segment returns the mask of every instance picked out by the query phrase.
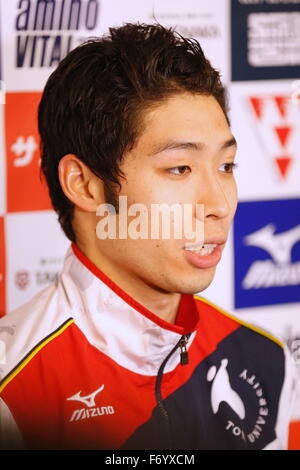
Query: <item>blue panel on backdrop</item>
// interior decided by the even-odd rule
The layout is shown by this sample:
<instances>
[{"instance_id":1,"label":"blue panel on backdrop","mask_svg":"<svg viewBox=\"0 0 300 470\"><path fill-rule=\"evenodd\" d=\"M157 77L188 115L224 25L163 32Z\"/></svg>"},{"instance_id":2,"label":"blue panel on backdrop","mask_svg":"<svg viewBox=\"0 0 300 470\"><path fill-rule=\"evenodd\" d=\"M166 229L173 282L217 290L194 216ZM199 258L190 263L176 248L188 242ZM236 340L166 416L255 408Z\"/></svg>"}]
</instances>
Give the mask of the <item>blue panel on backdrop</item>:
<instances>
[{"instance_id":1,"label":"blue panel on backdrop","mask_svg":"<svg viewBox=\"0 0 300 470\"><path fill-rule=\"evenodd\" d=\"M247 202L239 203L234 222L235 289L235 308L241 308L295 302L300 302L300 199L287 199L285 200L278 200Z\"/></svg>"},{"instance_id":2,"label":"blue panel on backdrop","mask_svg":"<svg viewBox=\"0 0 300 470\"><path fill-rule=\"evenodd\" d=\"M231 23L232 81L265 79L300 78L300 3L290 0L274 2L270 0L257 0L251 1L231 0Z\"/></svg>"}]
</instances>

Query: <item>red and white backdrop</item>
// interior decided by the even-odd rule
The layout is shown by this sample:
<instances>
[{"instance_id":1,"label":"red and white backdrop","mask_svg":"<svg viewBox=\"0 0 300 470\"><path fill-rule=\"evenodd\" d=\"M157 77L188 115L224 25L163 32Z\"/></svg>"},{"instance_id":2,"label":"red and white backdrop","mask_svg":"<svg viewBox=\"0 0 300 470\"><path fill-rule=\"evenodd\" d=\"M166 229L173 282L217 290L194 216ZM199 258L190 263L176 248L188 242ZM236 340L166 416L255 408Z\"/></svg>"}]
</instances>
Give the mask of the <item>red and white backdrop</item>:
<instances>
[{"instance_id":1,"label":"red and white backdrop","mask_svg":"<svg viewBox=\"0 0 300 470\"><path fill-rule=\"evenodd\" d=\"M239 205L229 241L214 282L204 294L207 298L245 320L261 326L286 340L299 373L298 388L300 380L300 0L184 0L4 0L0 0L0 261L0 315L4 315L24 303L53 280L61 267L64 255L69 243L60 229L45 188L39 179L39 144L36 120L37 105L44 85L50 73L67 52L89 37L103 34L112 26L128 22L155 22L174 27L183 35L197 38L214 66L220 70L229 93L231 108L230 114L232 129L238 141L238 169L236 174L239 190ZM300 449L300 395L299 391L290 434L289 449Z\"/></svg>"}]
</instances>

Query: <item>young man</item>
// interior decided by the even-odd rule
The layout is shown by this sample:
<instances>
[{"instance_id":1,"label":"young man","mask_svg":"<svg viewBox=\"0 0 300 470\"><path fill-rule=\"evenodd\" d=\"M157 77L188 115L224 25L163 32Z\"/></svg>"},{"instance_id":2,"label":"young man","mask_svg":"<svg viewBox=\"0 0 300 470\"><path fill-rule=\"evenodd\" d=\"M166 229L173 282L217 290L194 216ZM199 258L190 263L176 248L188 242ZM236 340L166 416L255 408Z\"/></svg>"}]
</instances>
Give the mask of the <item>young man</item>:
<instances>
[{"instance_id":1,"label":"young man","mask_svg":"<svg viewBox=\"0 0 300 470\"><path fill-rule=\"evenodd\" d=\"M185 39L159 25L128 25L110 30L110 36L89 42L72 51L49 78L39 108L39 127L42 144L42 168L46 177L52 202L66 236L72 241L60 278L24 306L3 319L0 324L12 323L16 325L15 333L7 347L7 362L0 386L1 406L1 438L3 447L101 449L286 449L290 413L293 371L285 346L276 338L227 314L195 294L204 290L211 282L222 253L237 203L236 187L233 173L236 143L229 126L225 96L218 73L213 69L196 41ZM189 207L194 239L183 233L181 237L128 236L130 224L134 223L134 203L148 213L157 205ZM112 236L103 237L105 216L102 207L110 208L111 221L117 222L117 229L107 229ZM172 229L185 224L172 213L168 219ZM119 225L124 200L128 207L128 218ZM204 224L204 239L198 236Z\"/></svg>"}]
</instances>

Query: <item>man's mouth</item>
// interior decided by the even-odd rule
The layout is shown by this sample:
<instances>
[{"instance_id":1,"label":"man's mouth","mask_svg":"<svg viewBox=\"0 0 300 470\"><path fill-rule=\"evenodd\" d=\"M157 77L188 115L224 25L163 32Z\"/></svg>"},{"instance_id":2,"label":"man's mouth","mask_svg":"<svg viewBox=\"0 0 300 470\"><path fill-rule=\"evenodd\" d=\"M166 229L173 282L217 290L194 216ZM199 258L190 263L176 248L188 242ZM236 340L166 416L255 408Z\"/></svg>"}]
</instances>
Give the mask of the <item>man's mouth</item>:
<instances>
[{"instance_id":1,"label":"man's mouth","mask_svg":"<svg viewBox=\"0 0 300 470\"><path fill-rule=\"evenodd\" d=\"M195 253L201 256L209 255L210 254L214 251L217 246L217 244L214 244L209 243L205 244L198 244L186 246L184 249Z\"/></svg>"},{"instance_id":2,"label":"man's mouth","mask_svg":"<svg viewBox=\"0 0 300 470\"><path fill-rule=\"evenodd\" d=\"M217 265L221 258L222 250L226 242L226 238L222 237L214 237L213 239L209 239L206 243L186 243L184 247L184 251L187 261L192 265L198 268L211 268Z\"/></svg>"}]
</instances>

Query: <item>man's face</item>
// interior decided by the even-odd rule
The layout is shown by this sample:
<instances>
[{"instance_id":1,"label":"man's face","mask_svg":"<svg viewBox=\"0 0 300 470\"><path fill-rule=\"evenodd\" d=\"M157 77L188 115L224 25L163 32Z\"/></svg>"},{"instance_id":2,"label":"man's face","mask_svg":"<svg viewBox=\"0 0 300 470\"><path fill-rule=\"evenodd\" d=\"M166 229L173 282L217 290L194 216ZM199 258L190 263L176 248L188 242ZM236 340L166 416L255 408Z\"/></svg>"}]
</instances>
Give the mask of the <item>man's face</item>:
<instances>
[{"instance_id":1,"label":"man's face","mask_svg":"<svg viewBox=\"0 0 300 470\"><path fill-rule=\"evenodd\" d=\"M136 202L146 206L150 212L151 204L190 204L193 208L193 224L196 219L196 204L204 204L204 243L212 246L201 250L191 251L185 248L194 241L188 239L183 235L181 239L172 238L168 239L117 239L97 240L97 245L101 255L119 275L128 279L136 280L153 289L166 292L195 293L207 288L212 280L228 235L229 228L236 209L237 199L236 186L232 170L236 148L233 144L233 137L221 107L213 97L183 93L174 96L146 113L144 117L144 130L133 149L125 154L121 166L126 180L121 179L122 186L119 196L127 196L128 207Z\"/></svg>"}]
</instances>

